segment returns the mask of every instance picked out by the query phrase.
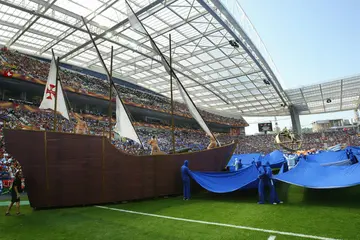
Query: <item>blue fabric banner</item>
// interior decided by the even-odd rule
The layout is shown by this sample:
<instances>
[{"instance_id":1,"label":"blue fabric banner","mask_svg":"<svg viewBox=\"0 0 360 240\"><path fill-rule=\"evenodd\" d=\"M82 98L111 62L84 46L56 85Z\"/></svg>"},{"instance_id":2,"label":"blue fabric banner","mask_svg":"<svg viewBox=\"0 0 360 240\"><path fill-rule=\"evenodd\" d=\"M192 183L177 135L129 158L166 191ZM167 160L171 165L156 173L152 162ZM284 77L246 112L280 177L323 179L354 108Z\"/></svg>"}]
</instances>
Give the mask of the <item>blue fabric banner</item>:
<instances>
[{"instance_id":1,"label":"blue fabric banner","mask_svg":"<svg viewBox=\"0 0 360 240\"><path fill-rule=\"evenodd\" d=\"M235 161L235 158L239 159L240 161L240 158L242 163L244 167L249 166L250 166L253 160L257 161L261 155L260 153L252 153L248 154L234 154L231 158L227 165L228 166L230 167L234 165Z\"/></svg>"},{"instance_id":2,"label":"blue fabric banner","mask_svg":"<svg viewBox=\"0 0 360 240\"><path fill-rule=\"evenodd\" d=\"M239 160L241 159L241 162L244 167L247 167L251 165L255 158L255 163L258 159L259 160L263 163L261 164L265 166L266 162L269 162L271 167L274 168L280 168L285 160L285 159L282 152L278 150L276 150L262 157L260 153L242 154L234 154L226 166L230 167L231 172L232 171L234 170L235 157Z\"/></svg>"},{"instance_id":3,"label":"blue fabric banner","mask_svg":"<svg viewBox=\"0 0 360 240\"><path fill-rule=\"evenodd\" d=\"M273 177L274 180L283 182L308 188L323 189L348 187L360 184L360 163L351 165L347 158L345 150L341 150L335 152L331 151L307 156L307 160L301 160L295 167L288 171L282 167L279 174ZM248 165L236 172L191 172L191 177L200 185L209 191L216 193L222 193L231 192L242 189L256 188L258 183L258 172L256 166L251 164L254 157L258 156L264 166L267 161L273 166L283 165L284 161L283 153L280 151L275 151L263 157L258 154L250 154L234 155L232 161L236 156ZM357 153L359 149L353 148L353 152ZM230 161L228 165L232 165Z\"/></svg>"},{"instance_id":4,"label":"blue fabric banner","mask_svg":"<svg viewBox=\"0 0 360 240\"><path fill-rule=\"evenodd\" d=\"M258 173L257 169L255 165L250 166L235 172L191 172L190 174L193 179L200 185L207 190L211 192L218 193L223 193L232 192L238 190L238 189L253 188L257 186L257 181Z\"/></svg>"},{"instance_id":5,"label":"blue fabric banner","mask_svg":"<svg viewBox=\"0 0 360 240\"><path fill-rule=\"evenodd\" d=\"M341 188L353 186L360 184L360 165L359 163L347 166L322 166L315 162L309 162L301 160L294 168L287 172L276 175L274 179L285 182L291 184L300 186L308 188L321 189L337 188Z\"/></svg>"},{"instance_id":6,"label":"blue fabric banner","mask_svg":"<svg viewBox=\"0 0 360 240\"><path fill-rule=\"evenodd\" d=\"M268 161L270 164L271 168L280 168L284 162L285 160L284 156L282 151L278 150L276 150L268 154L264 157L260 157L260 159L262 163L262 165L265 165Z\"/></svg>"},{"instance_id":7,"label":"blue fabric banner","mask_svg":"<svg viewBox=\"0 0 360 240\"><path fill-rule=\"evenodd\" d=\"M285 160L283 152L279 151L280 150L276 150L262 157L260 153L239 154L234 154L231 158L227 165L227 166L231 167L234 166L235 160L235 158L239 159L243 165L245 167L250 166L252 162L255 158L255 161L260 160L263 166L264 164L265 166L266 162L269 162L271 167L274 168L279 167L279 169Z\"/></svg>"},{"instance_id":8,"label":"blue fabric banner","mask_svg":"<svg viewBox=\"0 0 360 240\"><path fill-rule=\"evenodd\" d=\"M350 148L358 160L360 160L360 147L350 146L346 148L346 149L350 150Z\"/></svg>"},{"instance_id":9,"label":"blue fabric banner","mask_svg":"<svg viewBox=\"0 0 360 240\"><path fill-rule=\"evenodd\" d=\"M306 159L308 162L312 162L322 164L335 162L339 162L348 159L345 150L340 150L340 151L333 152L335 151L327 151L321 152L317 154L313 154L307 155Z\"/></svg>"}]
</instances>

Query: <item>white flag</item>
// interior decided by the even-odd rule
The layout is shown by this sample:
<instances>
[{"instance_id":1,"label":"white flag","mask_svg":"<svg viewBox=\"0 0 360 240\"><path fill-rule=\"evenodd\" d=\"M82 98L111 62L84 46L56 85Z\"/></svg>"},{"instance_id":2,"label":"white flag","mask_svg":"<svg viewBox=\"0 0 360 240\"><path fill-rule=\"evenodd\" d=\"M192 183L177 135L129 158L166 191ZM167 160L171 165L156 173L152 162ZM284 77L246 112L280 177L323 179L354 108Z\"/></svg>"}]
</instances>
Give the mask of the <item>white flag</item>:
<instances>
[{"instance_id":1,"label":"white flag","mask_svg":"<svg viewBox=\"0 0 360 240\"><path fill-rule=\"evenodd\" d=\"M121 101L119 97L117 95L116 100L116 123L114 131L122 137L125 137L133 140L141 144L141 143L131 122Z\"/></svg>"},{"instance_id":2,"label":"white flag","mask_svg":"<svg viewBox=\"0 0 360 240\"><path fill-rule=\"evenodd\" d=\"M57 70L55 61L54 56L51 62L50 69L44 93L43 99L41 103L39 108L42 109L50 109L55 110L55 99L57 98L57 106L56 110L65 118L69 120L70 120L69 117L68 112L65 101L62 88L60 82L58 82L58 86L57 97L56 95L56 72Z\"/></svg>"}]
</instances>

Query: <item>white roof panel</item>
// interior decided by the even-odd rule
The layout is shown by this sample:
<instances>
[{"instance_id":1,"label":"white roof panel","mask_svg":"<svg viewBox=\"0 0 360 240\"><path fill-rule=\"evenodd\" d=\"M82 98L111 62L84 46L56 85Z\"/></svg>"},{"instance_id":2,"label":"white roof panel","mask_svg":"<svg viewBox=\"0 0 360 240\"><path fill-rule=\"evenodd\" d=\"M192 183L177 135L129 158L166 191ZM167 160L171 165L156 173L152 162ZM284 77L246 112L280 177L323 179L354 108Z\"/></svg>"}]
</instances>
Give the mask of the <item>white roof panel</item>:
<instances>
[{"instance_id":1,"label":"white roof panel","mask_svg":"<svg viewBox=\"0 0 360 240\"><path fill-rule=\"evenodd\" d=\"M359 99L360 93L360 75L356 76L353 76L319 84L317 84L296 89L290 89L285 91L290 100L294 106L298 108L300 114L309 114L330 112L339 111L352 110L358 108L360 103ZM332 102L328 102L329 99Z\"/></svg>"},{"instance_id":2,"label":"white roof panel","mask_svg":"<svg viewBox=\"0 0 360 240\"><path fill-rule=\"evenodd\" d=\"M192 1L130 0L129 2L135 12L142 11L138 16L165 55L169 55L169 44L168 35L172 34L173 60L174 70L188 91L194 95L194 99L199 107L217 106L223 115L237 115L243 113L256 116L273 114L282 115L288 114L287 109L282 107L280 95L287 101L286 96L276 78L269 73L273 70L267 68L250 44L239 44L235 47L228 42L238 36L240 40L244 39L240 32L236 30L239 26L235 24L229 27L232 23L223 12L208 10L215 9L212 1ZM32 1L25 0L21 1L10 1L0 6L0 42L10 42L10 48L27 49L37 55L50 56L51 48L61 57L61 61L96 69L100 66L96 53L81 22L81 16L85 17L93 37L103 34L96 42L102 55L108 64L110 56L110 48L114 45L114 76L149 87L153 84L152 89L160 94L169 95L169 76L153 51L147 37L131 28L127 20L125 1L109 0L58 0L46 10L45 1L38 0ZM325 95L336 95L331 86L323 90ZM267 78L273 82L268 86L262 81ZM34 10L38 11L38 19L32 16ZM32 24L29 29L22 30L25 24ZM18 39L12 39L16 32L21 35ZM177 91L174 98L181 97ZM245 100L242 104L238 104L238 100ZM207 4L209 8L205 8L203 4ZM354 97L352 91L349 97Z\"/></svg>"}]
</instances>

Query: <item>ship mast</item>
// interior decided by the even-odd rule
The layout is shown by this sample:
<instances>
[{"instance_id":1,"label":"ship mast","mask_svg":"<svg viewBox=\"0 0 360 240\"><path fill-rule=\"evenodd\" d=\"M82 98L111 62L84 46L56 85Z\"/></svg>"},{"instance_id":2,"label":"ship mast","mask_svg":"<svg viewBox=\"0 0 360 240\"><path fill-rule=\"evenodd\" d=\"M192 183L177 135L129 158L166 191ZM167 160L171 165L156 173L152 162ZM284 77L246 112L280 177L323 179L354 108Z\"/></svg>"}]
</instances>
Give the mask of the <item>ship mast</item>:
<instances>
[{"instance_id":1,"label":"ship mast","mask_svg":"<svg viewBox=\"0 0 360 240\"><path fill-rule=\"evenodd\" d=\"M173 148L172 153L175 153L175 134L174 117L174 109L173 92L173 78L171 73L170 76L170 83L171 101L171 120L172 138L172 144ZM169 63L171 71L172 73L172 57L171 40L171 34L169 34L169 59L170 57Z\"/></svg>"},{"instance_id":2,"label":"ship mast","mask_svg":"<svg viewBox=\"0 0 360 240\"><path fill-rule=\"evenodd\" d=\"M109 82L109 104L108 108L109 122L109 139L111 142L112 130L112 85L110 81ZM110 66L110 70L109 75L110 73L110 79L112 79L113 61L113 46L111 46L111 55Z\"/></svg>"},{"instance_id":3,"label":"ship mast","mask_svg":"<svg viewBox=\"0 0 360 240\"><path fill-rule=\"evenodd\" d=\"M131 127L136 137L141 145L142 149L144 149L143 143L142 143L138 134L135 129L133 122L131 121L130 114L124 105L125 105L123 101L120 96L121 96L119 90L117 89L112 77L112 76L109 71L105 64L105 63L95 42L95 41L93 38L84 18L82 16L82 19L90 38L97 53L99 59L104 69L108 79L110 83L113 87L119 100L120 100L119 104L122 106L126 115L126 117L129 121Z\"/></svg>"},{"instance_id":4,"label":"ship mast","mask_svg":"<svg viewBox=\"0 0 360 240\"><path fill-rule=\"evenodd\" d=\"M52 51L54 61L55 59L56 67L56 76L55 93L55 98L54 115L54 120L53 125L54 123L54 127L53 131L55 132L57 128L57 102L58 90L59 74L59 58L58 56L56 60L55 57L53 50Z\"/></svg>"}]
</instances>

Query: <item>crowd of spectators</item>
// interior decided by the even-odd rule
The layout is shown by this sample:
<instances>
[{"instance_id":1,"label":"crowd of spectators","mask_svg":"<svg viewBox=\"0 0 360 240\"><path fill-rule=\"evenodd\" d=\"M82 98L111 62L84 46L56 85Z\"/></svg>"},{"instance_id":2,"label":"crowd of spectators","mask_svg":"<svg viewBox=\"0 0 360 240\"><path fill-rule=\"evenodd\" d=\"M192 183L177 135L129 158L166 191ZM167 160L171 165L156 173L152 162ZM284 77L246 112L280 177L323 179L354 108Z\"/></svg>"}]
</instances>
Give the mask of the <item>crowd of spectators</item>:
<instances>
[{"instance_id":1,"label":"crowd of spectators","mask_svg":"<svg viewBox=\"0 0 360 240\"><path fill-rule=\"evenodd\" d=\"M1 175L10 179L13 179L16 172L22 169L19 162L13 157L7 153L3 153L2 156L3 156L0 160L0 172L3 174ZM8 175L9 176L4 176L4 175Z\"/></svg>"},{"instance_id":2,"label":"crowd of spectators","mask_svg":"<svg viewBox=\"0 0 360 240\"><path fill-rule=\"evenodd\" d=\"M0 109L0 116L6 120L4 124L9 128L19 128L45 130L53 130L54 126L54 116L52 111L41 111L33 107L32 110L27 110L19 106L15 108L10 108ZM130 140L121 138L114 137L112 143L117 147L129 153L138 154L148 154L152 151L150 145L147 143L150 138L155 135L157 137L160 149L165 152L169 152L172 150L171 133L170 129L164 129L158 124L150 124L154 127L150 127L142 126L140 122L135 128L144 147L141 151L139 145ZM193 151L203 150L209 143L209 138L201 131L190 129L180 129L176 128L175 133L175 143L176 150L186 149L187 148ZM89 134L94 135L106 135L109 128L108 118L103 117L98 121L99 116L92 116L88 114L84 118L89 130ZM76 125L76 119L72 114L70 121L63 119L60 115L58 118L57 131L73 133ZM221 139L223 143L231 141L230 137L227 138L223 137ZM116 123L113 120L113 125Z\"/></svg>"},{"instance_id":3,"label":"crowd of spectators","mask_svg":"<svg viewBox=\"0 0 360 240\"><path fill-rule=\"evenodd\" d=\"M153 136L157 137L160 149L165 152L170 152L172 149L171 132L169 128L164 129L162 125L158 124L151 124L151 128L144 124L139 123L135 128L144 147L142 150L140 145L128 139L121 138L114 136L111 142L118 148L132 154L149 154L151 150L150 146L147 142ZM0 116L6 120L7 127L14 128L23 128L45 130L53 130L54 125L53 113L48 111L30 110L20 107L0 109ZM301 149L307 150L310 149L322 149L327 146L328 147L338 144L349 145L360 145L360 140L355 132L351 132L337 131L339 132L315 133L302 134L302 144ZM218 134L217 138L221 144L229 143L235 140L238 141L236 153L269 153L278 148L274 143L275 135L232 136L224 134ZM205 149L209 143L209 139L203 131L191 129L176 128L175 133L175 147L177 151L184 149L190 149L190 151L196 151ZM85 120L89 130L89 134L96 135L103 135L107 133L108 129L108 119L105 117L94 116L87 114L83 119ZM58 116L58 131L67 132L73 132L76 125L76 119L72 114L70 122Z\"/></svg>"},{"instance_id":4,"label":"crowd of spectators","mask_svg":"<svg viewBox=\"0 0 360 240\"><path fill-rule=\"evenodd\" d=\"M302 134L301 138L300 150L308 150L313 149L318 150L333 146L339 144L344 145L351 145L358 146L360 143L360 139L357 134L353 131L340 131L317 133L306 133ZM242 137L238 139L239 143L236 149L236 153L240 154L247 153L269 153L273 151L279 147L274 143L275 135L271 134L266 135L260 134L262 135L254 135Z\"/></svg>"},{"instance_id":5,"label":"crowd of spectators","mask_svg":"<svg viewBox=\"0 0 360 240\"><path fill-rule=\"evenodd\" d=\"M0 52L0 68L3 70L11 70L17 73L46 81L49 71L50 64L47 62L29 56L16 51L2 50ZM76 91L85 92L90 92L107 96L109 96L109 81L67 69L61 67L59 73L64 86L70 87ZM122 98L125 102L144 105L155 110L171 111L170 103L170 99L164 96L143 91L138 89L117 85L117 89L120 93ZM246 124L245 120L226 117L210 113L206 111L200 110L201 114L206 121L222 123L230 125L242 125ZM174 101L174 110L175 114L190 116L190 112L185 104Z\"/></svg>"},{"instance_id":6,"label":"crowd of spectators","mask_svg":"<svg viewBox=\"0 0 360 240\"><path fill-rule=\"evenodd\" d=\"M8 189L10 186L15 177L16 172L21 170L21 166L19 162L13 157L11 156L7 153L1 153L2 157L0 160L0 195L6 193L2 191L4 190L2 189ZM24 187L24 183L23 182L22 187Z\"/></svg>"}]
</instances>

